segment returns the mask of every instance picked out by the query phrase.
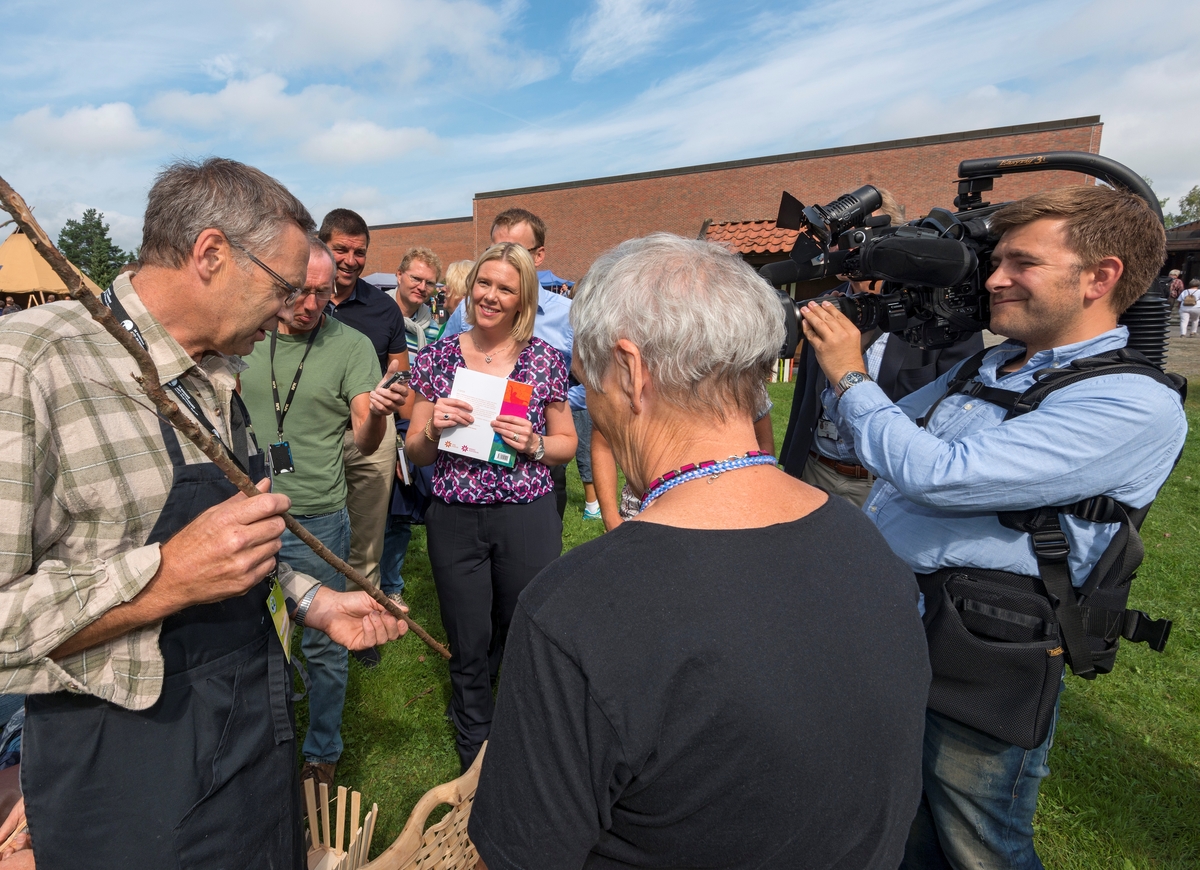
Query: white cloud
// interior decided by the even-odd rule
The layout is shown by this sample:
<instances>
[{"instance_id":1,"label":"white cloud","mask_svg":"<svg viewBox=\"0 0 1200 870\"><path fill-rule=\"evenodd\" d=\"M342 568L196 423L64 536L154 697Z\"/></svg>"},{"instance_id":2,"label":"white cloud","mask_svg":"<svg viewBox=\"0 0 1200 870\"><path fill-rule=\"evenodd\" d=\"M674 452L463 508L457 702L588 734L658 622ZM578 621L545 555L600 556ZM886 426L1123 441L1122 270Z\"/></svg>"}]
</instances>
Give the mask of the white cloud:
<instances>
[{"instance_id":1,"label":"white cloud","mask_svg":"<svg viewBox=\"0 0 1200 870\"><path fill-rule=\"evenodd\" d=\"M337 121L329 128L310 138L301 149L305 157L319 163L363 163L378 162L399 157L415 149L433 147L437 142L437 138L425 128L386 129L370 121Z\"/></svg>"},{"instance_id":2,"label":"white cloud","mask_svg":"<svg viewBox=\"0 0 1200 870\"><path fill-rule=\"evenodd\" d=\"M570 39L571 47L581 54L571 76L577 81L585 81L643 56L660 46L680 23L684 12L690 4L684 0L596 0L595 6L589 15L574 24Z\"/></svg>"},{"instance_id":3,"label":"white cloud","mask_svg":"<svg viewBox=\"0 0 1200 870\"><path fill-rule=\"evenodd\" d=\"M379 75L374 66L386 71L384 78L394 83L412 83L433 73L442 81L464 79L489 90L519 87L552 76L558 68L554 57L524 48L511 34L524 4L516 0L492 4L478 0L363 0L343 9L335 9L325 0L248 0L240 10L251 24L252 37L244 52L279 71L336 69L348 72L367 69L373 77Z\"/></svg>"},{"instance_id":4,"label":"white cloud","mask_svg":"<svg viewBox=\"0 0 1200 870\"><path fill-rule=\"evenodd\" d=\"M211 78L220 81L228 80L245 71L241 59L235 55L227 54L221 54L210 58L205 59L200 62L200 69Z\"/></svg>"},{"instance_id":5,"label":"white cloud","mask_svg":"<svg viewBox=\"0 0 1200 870\"><path fill-rule=\"evenodd\" d=\"M1200 119L1194 109L1200 102L1200 74L1197 70L1194 51L1190 48L1130 68L1096 101L1102 106L1106 123L1102 140L1103 153L1153 178L1158 195L1172 197L1167 210L1177 208L1176 198L1200 183L1200 165L1196 159L1196 143L1200 141Z\"/></svg>"},{"instance_id":6,"label":"white cloud","mask_svg":"<svg viewBox=\"0 0 1200 870\"><path fill-rule=\"evenodd\" d=\"M609 113L540 120L538 128L476 138L467 148L491 156L507 187L898 138L1098 114L1106 123L1101 151L1155 178L1162 194L1176 196L1199 182L1182 177L1200 173L1191 155L1200 136L1200 117L1189 110L1200 98L1200 68L1179 50L1200 38L1200 11L1172 16L1168 4L1152 0L1132 8L1109 0L1027 3L1004 0L953 0L929 6L875 4L869 18L855 13L858 3L847 0L785 14L772 13L747 23L742 44L731 38L727 50L659 81ZM863 47L879 44L886 37L887 53L864 58ZM1073 29L1085 20L1094 23L1081 34ZM1162 41L1145 36L1171 31ZM1139 54L1128 47L1145 43Z\"/></svg>"},{"instance_id":7,"label":"white cloud","mask_svg":"<svg viewBox=\"0 0 1200 870\"><path fill-rule=\"evenodd\" d=\"M13 133L25 147L42 151L54 151L98 159L103 157L140 152L163 143L163 136L160 132L143 128L139 123L132 107L128 103L116 102L95 107L90 105L68 109L57 117L47 105L16 116L11 123Z\"/></svg>"},{"instance_id":8,"label":"white cloud","mask_svg":"<svg viewBox=\"0 0 1200 870\"><path fill-rule=\"evenodd\" d=\"M350 89L332 85L312 85L295 94L287 93L287 81L275 73L264 73L253 78L231 80L217 93L194 93L178 90L163 93L151 101L147 111L157 119L203 130L220 130L236 138L246 132L259 139L291 139L311 133L355 106L359 99Z\"/></svg>"}]
</instances>

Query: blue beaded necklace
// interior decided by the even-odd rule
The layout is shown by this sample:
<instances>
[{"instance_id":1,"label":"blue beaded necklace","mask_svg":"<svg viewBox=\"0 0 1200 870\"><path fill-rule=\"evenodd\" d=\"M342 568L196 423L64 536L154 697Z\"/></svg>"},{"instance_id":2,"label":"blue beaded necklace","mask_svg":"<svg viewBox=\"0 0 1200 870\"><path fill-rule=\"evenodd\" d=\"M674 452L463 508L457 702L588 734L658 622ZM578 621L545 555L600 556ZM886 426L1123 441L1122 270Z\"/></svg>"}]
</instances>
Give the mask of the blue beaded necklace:
<instances>
[{"instance_id":1,"label":"blue beaded necklace","mask_svg":"<svg viewBox=\"0 0 1200 870\"><path fill-rule=\"evenodd\" d=\"M684 483L704 477L715 477L725 472L758 465L776 464L776 458L769 454L754 450L740 456L732 456L724 460L711 460L685 465L676 470L668 472L654 480L642 498L640 510L644 511L658 498L671 489Z\"/></svg>"}]
</instances>

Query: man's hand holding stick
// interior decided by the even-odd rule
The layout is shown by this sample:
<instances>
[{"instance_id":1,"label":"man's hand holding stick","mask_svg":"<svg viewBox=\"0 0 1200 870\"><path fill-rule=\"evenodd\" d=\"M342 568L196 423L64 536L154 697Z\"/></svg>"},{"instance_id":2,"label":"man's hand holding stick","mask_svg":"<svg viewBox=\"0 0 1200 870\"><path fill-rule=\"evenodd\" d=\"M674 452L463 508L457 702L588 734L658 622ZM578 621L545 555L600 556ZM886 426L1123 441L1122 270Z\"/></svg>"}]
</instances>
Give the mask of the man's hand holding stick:
<instances>
[{"instance_id":1,"label":"man's hand holding stick","mask_svg":"<svg viewBox=\"0 0 1200 870\"><path fill-rule=\"evenodd\" d=\"M181 411L162 389L156 367L149 355L83 282L79 274L53 244L37 222L21 196L0 177L0 206L11 215L18 226L65 284L72 299L81 302L93 318L126 349L138 364L140 375L133 376L158 413L186 436L211 460L242 493L249 497L261 496L261 492L212 437ZM286 512L280 515L287 528L337 571L352 581L395 618L402 621L432 649L447 660L451 657L449 651L434 639L398 605L369 583L365 577L333 553Z\"/></svg>"}]
</instances>

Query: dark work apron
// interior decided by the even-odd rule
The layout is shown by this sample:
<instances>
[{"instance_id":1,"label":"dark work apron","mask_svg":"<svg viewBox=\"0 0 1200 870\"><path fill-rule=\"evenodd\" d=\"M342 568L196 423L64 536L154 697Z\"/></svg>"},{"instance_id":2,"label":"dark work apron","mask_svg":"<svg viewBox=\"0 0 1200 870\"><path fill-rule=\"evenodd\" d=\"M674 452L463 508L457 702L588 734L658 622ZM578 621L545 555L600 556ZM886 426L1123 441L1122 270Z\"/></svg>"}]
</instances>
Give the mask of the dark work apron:
<instances>
[{"instance_id":1,"label":"dark work apron","mask_svg":"<svg viewBox=\"0 0 1200 870\"><path fill-rule=\"evenodd\" d=\"M131 711L91 696L63 692L28 696L21 774L38 870L109 868L113 870L302 868L305 863L291 704L291 674L266 607L269 584L265 580L241 596L213 604L192 606L164 620L159 638L166 671L160 698L148 711ZM146 543L162 543L201 513L237 492L214 463L186 464L174 428L159 421L173 468L173 483L161 513ZM246 450L245 408L234 396L234 449ZM254 480L263 478L262 452L238 456Z\"/></svg>"}]
</instances>

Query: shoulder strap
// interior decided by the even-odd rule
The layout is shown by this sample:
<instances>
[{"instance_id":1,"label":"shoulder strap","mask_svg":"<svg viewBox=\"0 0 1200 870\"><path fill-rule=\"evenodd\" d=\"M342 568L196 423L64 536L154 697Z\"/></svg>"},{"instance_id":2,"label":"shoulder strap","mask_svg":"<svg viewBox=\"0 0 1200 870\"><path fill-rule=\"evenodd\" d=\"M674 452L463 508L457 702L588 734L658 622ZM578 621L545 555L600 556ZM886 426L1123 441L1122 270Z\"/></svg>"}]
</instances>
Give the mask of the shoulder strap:
<instances>
[{"instance_id":1,"label":"shoulder strap","mask_svg":"<svg viewBox=\"0 0 1200 870\"><path fill-rule=\"evenodd\" d=\"M1010 408L1005 420L1034 410L1053 392L1090 378L1114 374L1129 373L1144 375L1166 386L1179 394L1181 402L1186 399L1187 380L1178 374L1163 372L1139 352L1130 348L1123 348L1094 356L1074 360L1067 367L1047 369L1037 373L1035 384L1022 393Z\"/></svg>"},{"instance_id":2,"label":"shoulder strap","mask_svg":"<svg viewBox=\"0 0 1200 870\"><path fill-rule=\"evenodd\" d=\"M1031 537L1041 579L1058 620L1068 662L1074 674L1088 680L1094 679L1096 674L1084 624L1084 619L1075 590L1071 582L1068 564L1069 543L1059 521L1059 508L1045 507L1029 511L1013 512L998 512L999 521L1007 527L1028 533Z\"/></svg>"},{"instance_id":3,"label":"shoulder strap","mask_svg":"<svg viewBox=\"0 0 1200 870\"><path fill-rule=\"evenodd\" d=\"M1061 626L1064 645L1073 673L1090 680L1097 676L1087 635L1098 633L1088 622L1108 617L1108 613L1081 605L1097 588L1131 576L1141 563L1145 548L1137 531L1150 506L1134 510L1107 496L1096 496L1072 505L1019 512L998 512L999 521L1006 527L1030 533L1039 572ZM1164 373L1136 350L1125 348L1073 361L1068 367L1038 372L1035 384L1008 403L996 402L1009 409L1005 420L1033 411L1053 392L1092 377L1123 373L1134 373L1147 376L1179 393L1181 402L1186 396L1187 379L1173 373ZM1117 523L1119 529L1079 591L1071 584L1068 565L1069 545L1059 522L1060 511L1095 523ZM1147 642L1161 652L1170 630L1170 620L1151 620L1138 610L1115 614L1123 624L1119 630L1127 639Z\"/></svg>"},{"instance_id":4,"label":"shoulder strap","mask_svg":"<svg viewBox=\"0 0 1200 870\"><path fill-rule=\"evenodd\" d=\"M947 383L946 390L942 396L938 398L924 415L916 420L917 425L924 428L941 402L950 396L964 391L968 384L977 383L975 380L984 358L990 348L985 348L964 361L955 374Z\"/></svg>"}]
</instances>

